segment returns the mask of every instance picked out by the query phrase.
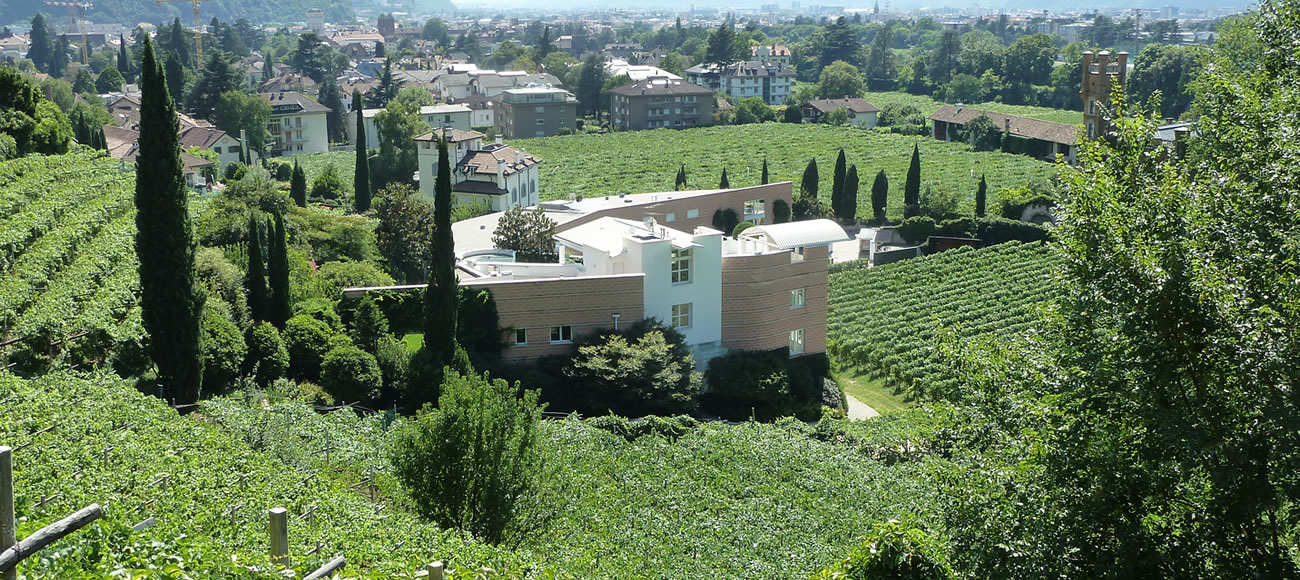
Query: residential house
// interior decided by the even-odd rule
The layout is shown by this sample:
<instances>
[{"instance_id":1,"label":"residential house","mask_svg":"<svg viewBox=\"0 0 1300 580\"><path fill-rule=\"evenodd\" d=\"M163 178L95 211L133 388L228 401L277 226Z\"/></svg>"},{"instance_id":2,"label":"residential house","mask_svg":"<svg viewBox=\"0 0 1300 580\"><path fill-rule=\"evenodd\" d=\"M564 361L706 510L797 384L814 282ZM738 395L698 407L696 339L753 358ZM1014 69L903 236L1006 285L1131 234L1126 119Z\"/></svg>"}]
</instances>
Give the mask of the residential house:
<instances>
[{"instance_id":1,"label":"residential house","mask_svg":"<svg viewBox=\"0 0 1300 580\"><path fill-rule=\"evenodd\" d=\"M561 81L553 75L545 73L531 74L524 71L498 71L478 68L472 65L453 65L433 81L432 89L434 93L442 98L456 100L478 95L493 97L508 89L526 87L532 85L543 85L562 86Z\"/></svg>"},{"instance_id":2,"label":"residential house","mask_svg":"<svg viewBox=\"0 0 1300 580\"><path fill-rule=\"evenodd\" d=\"M674 80L662 77L653 77L610 90L611 99L610 116L616 130L636 130L667 127L682 128L711 125L713 113L713 90L680 80Z\"/></svg>"},{"instance_id":3,"label":"residential house","mask_svg":"<svg viewBox=\"0 0 1300 580\"><path fill-rule=\"evenodd\" d=\"M125 163L134 164L139 148L139 131L114 126L106 123L103 128L108 154ZM186 153L181 151L180 155L183 166L183 176L188 186L195 188L204 187L208 184L202 175L204 168L214 166L213 162Z\"/></svg>"},{"instance_id":4,"label":"residential house","mask_svg":"<svg viewBox=\"0 0 1300 580\"><path fill-rule=\"evenodd\" d=\"M769 45L751 46L751 58L756 61L778 62L788 66L791 64L792 52L786 45L776 44Z\"/></svg>"},{"instance_id":5,"label":"residential house","mask_svg":"<svg viewBox=\"0 0 1300 580\"><path fill-rule=\"evenodd\" d=\"M781 104L792 90L796 77L796 73L785 64L775 61L748 61L730 64L725 67L708 63L694 66L686 70L688 80L692 83L722 92L735 99L741 99L758 96L766 103L773 106Z\"/></svg>"},{"instance_id":6,"label":"residential house","mask_svg":"<svg viewBox=\"0 0 1300 580\"><path fill-rule=\"evenodd\" d=\"M847 111L850 126L868 129L876 127L879 109L862 98L844 98L840 99L823 99L809 101L801 105L802 121L806 123L814 123L819 121L823 115L842 108Z\"/></svg>"},{"instance_id":7,"label":"residential house","mask_svg":"<svg viewBox=\"0 0 1300 580\"><path fill-rule=\"evenodd\" d=\"M500 101L500 96L490 97L483 95L471 95L464 98L448 100L450 104L460 104L471 108L471 128L486 128L495 126L495 113Z\"/></svg>"},{"instance_id":8,"label":"residential house","mask_svg":"<svg viewBox=\"0 0 1300 580\"><path fill-rule=\"evenodd\" d=\"M542 137L555 135L576 130L576 112L578 101L573 94L563 89L546 86L507 89L501 93L499 107L496 117L496 129L498 134L508 138Z\"/></svg>"},{"instance_id":9,"label":"residential house","mask_svg":"<svg viewBox=\"0 0 1300 580\"><path fill-rule=\"evenodd\" d=\"M4 38L0 38L0 60L15 62L15 63L26 56L30 43L27 37L22 35L12 35Z\"/></svg>"},{"instance_id":10,"label":"residential house","mask_svg":"<svg viewBox=\"0 0 1300 580\"><path fill-rule=\"evenodd\" d=\"M457 105L445 104L443 105L423 106L420 110L420 116L431 129L448 127L467 132L471 130L472 109L464 105ZM377 115L386 109L378 108L370 108L362 111L367 141L365 146L369 149L378 148L380 144L375 119ZM356 143L356 110L347 115L346 129L350 143Z\"/></svg>"},{"instance_id":11,"label":"residential house","mask_svg":"<svg viewBox=\"0 0 1300 580\"><path fill-rule=\"evenodd\" d=\"M299 92L273 92L260 95L271 104L271 117L267 127L272 137L270 147L272 156L287 156L310 153L323 153L329 150L326 116L331 110Z\"/></svg>"},{"instance_id":12,"label":"residential house","mask_svg":"<svg viewBox=\"0 0 1300 580\"><path fill-rule=\"evenodd\" d=\"M207 126L203 127L188 127L182 128L179 134L179 145L183 152L193 147L214 152L218 157L217 169L221 170L229 163L240 161L242 146L240 140L214 127Z\"/></svg>"},{"instance_id":13,"label":"residential house","mask_svg":"<svg viewBox=\"0 0 1300 580\"><path fill-rule=\"evenodd\" d=\"M1056 123L957 105L946 105L930 116L933 126L933 134L936 139L950 141L962 139L961 132L966 124L979 117L985 115L991 120L996 131L1004 136L1003 149L1024 154L1047 161L1055 161L1058 155L1064 156L1066 160L1072 163L1076 160L1079 129L1074 125ZM1006 141L1008 134L1012 140Z\"/></svg>"},{"instance_id":14,"label":"residential house","mask_svg":"<svg viewBox=\"0 0 1300 580\"><path fill-rule=\"evenodd\" d=\"M472 131L464 131L452 128L444 128L431 131L415 138L419 146L418 151L419 183L421 192L432 199L438 164L437 139L445 134L449 142L449 155L455 161L451 180L453 188L453 204L457 206L481 204L493 211L504 211L513 207L535 205L540 200L539 179L539 165L542 159L518 149L504 145L499 136L494 144L483 145L484 134Z\"/></svg>"},{"instance_id":15,"label":"residential house","mask_svg":"<svg viewBox=\"0 0 1300 580\"><path fill-rule=\"evenodd\" d=\"M641 81L653 77L661 77L680 81L682 77L657 67L645 64L633 65L622 59L613 59L606 62L605 67L609 78L621 76L626 76L632 81Z\"/></svg>"}]
</instances>

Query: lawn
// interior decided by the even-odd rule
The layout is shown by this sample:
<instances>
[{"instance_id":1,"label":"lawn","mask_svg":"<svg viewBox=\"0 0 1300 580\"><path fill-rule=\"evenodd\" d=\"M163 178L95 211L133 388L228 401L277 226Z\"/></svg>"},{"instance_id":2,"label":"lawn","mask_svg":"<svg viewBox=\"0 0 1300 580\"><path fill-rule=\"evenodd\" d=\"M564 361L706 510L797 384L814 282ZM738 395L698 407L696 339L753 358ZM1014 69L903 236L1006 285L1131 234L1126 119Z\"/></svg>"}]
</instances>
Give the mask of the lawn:
<instances>
[{"instance_id":1,"label":"lawn","mask_svg":"<svg viewBox=\"0 0 1300 580\"><path fill-rule=\"evenodd\" d=\"M407 334L402 339L409 353L414 353L422 347L424 342L424 337L423 333L413 333Z\"/></svg>"},{"instance_id":2,"label":"lawn","mask_svg":"<svg viewBox=\"0 0 1300 580\"><path fill-rule=\"evenodd\" d=\"M821 197L829 201L836 155L842 147L849 163L857 165L860 182L858 198L860 213L867 213L872 183L877 172L884 170L889 180L889 214L897 218L902 216L904 180L914 144L920 147L923 188L960 192L965 211L973 211L974 191L981 175L986 176L992 200L999 190L1049 180L1056 170L1054 165L1023 156L997 152L974 152L965 144L844 127L774 123L709 127L681 130L663 129L605 134L587 134L516 140L510 143L542 158L540 184L542 199L670 191L680 164L685 164L690 189L716 188L724 166L732 188L759 184L763 159L769 160L769 181L800 181L804 168L814 156L818 163Z\"/></svg>"},{"instance_id":3,"label":"lawn","mask_svg":"<svg viewBox=\"0 0 1300 580\"><path fill-rule=\"evenodd\" d=\"M845 392L882 414L913 407L916 403L902 394L902 390L891 386L886 378L874 376L870 371L862 369L847 369L837 376Z\"/></svg>"},{"instance_id":4,"label":"lawn","mask_svg":"<svg viewBox=\"0 0 1300 580\"><path fill-rule=\"evenodd\" d=\"M967 102L966 106L987 110L1065 124L1077 125L1082 123L1082 112L1045 107L1016 105L993 102L976 104ZM867 93L864 98L875 106L883 108L887 104L895 103L910 104L917 106L927 118L946 104L925 95L914 95L900 91Z\"/></svg>"}]
</instances>

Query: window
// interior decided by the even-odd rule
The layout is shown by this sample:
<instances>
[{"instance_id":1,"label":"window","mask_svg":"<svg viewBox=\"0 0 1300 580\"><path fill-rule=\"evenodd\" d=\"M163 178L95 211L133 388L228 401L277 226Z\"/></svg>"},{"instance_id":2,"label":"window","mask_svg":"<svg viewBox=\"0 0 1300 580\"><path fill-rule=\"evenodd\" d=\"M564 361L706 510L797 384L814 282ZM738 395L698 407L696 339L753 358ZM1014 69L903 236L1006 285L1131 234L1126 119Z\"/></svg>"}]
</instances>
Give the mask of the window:
<instances>
[{"instance_id":1,"label":"window","mask_svg":"<svg viewBox=\"0 0 1300 580\"><path fill-rule=\"evenodd\" d=\"M687 219L695 219L699 217L699 209L689 209L687 212Z\"/></svg>"},{"instance_id":2,"label":"window","mask_svg":"<svg viewBox=\"0 0 1300 580\"><path fill-rule=\"evenodd\" d=\"M692 249L688 249L678 250L674 249L671 254L671 265L670 267L672 284L691 282L690 271Z\"/></svg>"},{"instance_id":3,"label":"window","mask_svg":"<svg viewBox=\"0 0 1300 580\"><path fill-rule=\"evenodd\" d=\"M540 126L545 124L545 119L543 118L539 118L537 119L536 120L536 125Z\"/></svg>"},{"instance_id":4,"label":"window","mask_svg":"<svg viewBox=\"0 0 1300 580\"><path fill-rule=\"evenodd\" d=\"M527 328L519 328L515 330L515 346L525 346L528 344L527 335Z\"/></svg>"},{"instance_id":5,"label":"window","mask_svg":"<svg viewBox=\"0 0 1300 580\"><path fill-rule=\"evenodd\" d=\"M754 200L749 200L744 202L744 214L747 216L763 216L765 213L765 199L758 199Z\"/></svg>"},{"instance_id":6,"label":"window","mask_svg":"<svg viewBox=\"0 0 1300 580\"><path fill-rule=\"evenodd\" d=\"M790 331L789 337L789 353L791 356L801 354L804 352L805 340L805 330L801 328Z\"/></svg>"},{"instance_id":7,"label":"window","mask_svg":"<svg viewBox=\"0 0 1300 580\"><path fill-rule=\"evenodd\" d=\"M563 325L561 326L554 326L550 328L550 342L554 344L561 343L568 343L572 342L572 325Z\"/></svg>"},{"instance_id":8,"label":"window","mask_svg":"<svg viewBox=\"0 0 1300 580\"><path fill-rule=\"evenodd\" d=\"M665 215L665 219L666 223L670 223L675 221L676 218L675 213L670 212Z\"/></svg>"},{"instance_id":9,"label":"window","mask_svg":"<svg viewBox=\"0 0 1300 580\"><path fill-rule=\"evenodd\" d=\"M565 106L561 105L558 110L562 113L566 111Z\"/></svg>"},{"instance_id":10,"label":"window","mask_svg":"<svg viewBox=\"0 0 1300 580\"><path fill-rule=\"evenodd\" d=\"M797 289L791 290L790 305L791 309L803 308L806 303L805 299L806 293L804 288L799 288Z\"/></svg>"},{"instance_id":11,"label":"window","mask_svg":"<svg viewBox=\"0 0 1300 580\"><path fill-rule=\"evenodd\" d=\"M543 130L539 130L535 131L535 136L538 137L544 137L545 135L545 131Z\"/></svg>"},{"instance_id":12,"label":"window","mask_svg":"<svg viewBox=\"0 0 1300 580\"><path fill-rule=\"evenodd\" d=\"M240 146L232 146L227 148L227 153L238 154L241 152Z\"/></svg>"},{"instance_id":13,"label":"window","mask_svg":"<svg viewBox=\"0 0 1300 580\"><path fill-rule=\"evenodd\" d=\"M691 317L692 303L686 303L671 306L671 328L689 328L691 325Z\"/></svg>"},{"instance_id":14,"label":"window","mask_svg":"<svg viewBox=\"0 0 1300 580\"><path fill-rule=\"evenodd\" d=\"M543 106L539 106L535 107L535 113L544 113L545 109Z\"/></svg>"},{"instance_id":15,"label":"window","mask_svg":"<svg viewBox=\"0 0 1300 580\"><path fill-rule=\"evenodd\" d=\"M218 154L222 153L222 148L219 146L213 148L213 151Z\"/></svg>"}]
</instances>

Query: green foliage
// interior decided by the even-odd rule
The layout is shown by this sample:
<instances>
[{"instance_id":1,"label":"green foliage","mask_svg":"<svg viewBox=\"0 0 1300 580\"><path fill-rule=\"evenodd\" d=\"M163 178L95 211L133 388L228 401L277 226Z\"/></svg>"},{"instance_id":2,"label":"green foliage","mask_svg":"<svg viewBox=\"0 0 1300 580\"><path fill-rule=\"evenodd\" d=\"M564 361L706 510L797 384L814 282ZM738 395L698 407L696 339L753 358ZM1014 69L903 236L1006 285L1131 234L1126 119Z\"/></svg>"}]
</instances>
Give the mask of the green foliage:
<instances>
[{"instance_id":1,"label":"green foliage","mask_svg":"<svg viewBox=\"0 0 1300 580\"><path fill-rule=\"evenodd\" d=\"M146 41L143 60L141 117L135 200L142 317L149 334L153 359L168 398L180 403L194 402L198 398L202 374L200 347L200 323L205 296L196 279L194 268L195 243L188 206L189 193L183 179L177 133L178 128L175 108L167 92L161 66L157 64L151 42Z\"/></svg>"},{"instance_id":2,"label":"green foliage","mask_svg":"<svg viewBox=\"0 0 1300 580\"><path fill-rule=\"evenodd\" d=\"M270 102L258 95L250 94L237 90L230 90L220 94L214 105L213 121L216 127L238 138L243 130L247 138L245 147L261 155L265 155L268 138L267 126L270 120L271 113Z\"/></svg>"},{"instance_id":3,"label":"green foliage","mask_svg":"<svg viewBox=\"0 0 1300 580\"><path fill-rule=\"evenodd\" d=\"M322 360L330 348L330 340L333 334L329 326L319 320L306 315L298 315L288 320L282 334L283 340L290 359L289 373L296 379L314 381L319 380Z\"/></svg>"},{"instance_id":4,"label":"green foliage","mask_svg":"<svg viewBox=\"0 0 1300 580\"><path fill-rule=\"evenodd\" d=\"M290 356L278 330L268 322L257 322L249 326L245 339L247 354L243 362L243 373L252 375L258 385L267 386L274 380L284 377L289 370Z\"/></svg>"},{"instance_id":5,"label":"green foliage","mask_svg":"<svg viewBox=\"0 0 1300 580\"><path fill-rule=\"evenodd\" d=\"M305 207L307 198L307 187L305 174L299 165L296 162L293 166L290 177L290 197L298 207Z\"/></svg>"},{"instance_id":6,"label":"green foliage","mask_svg":"<svg viewBox=\"0 0 1300 580\"><path fill-rule=\"evenodd\" d=\"M917 214L919 210L921 178L921 169L920 162L919 145L914 144L911 160L906 175L906 180L904 186L904 194L903 198L904 206L904 215L909 217Z\"/></svg>"},{"instance_id":7,"label":"green foliage","mask_svg":"<svg viewBox=\"0 0 1300 580\"><path fill-rule=\"evenodd\" d=\"M608 333L601 335L588 344L579 346L564 374L570 379L569 388L583 394L587 408L594 413L608 411L627 416L654 414L669 415L688 412L693 409L701 378L694 370L693 358L679 333L653 323L639 325L623 333Z\"/></svg>"},{"instance_id":8,"label":"green foliage","mask_svg":"<svg viewBox=\"0 0 1300 580\"><path fill-rule=\"evenodd\" d=\"M241 327L246 326L251 315L243 284L244 274L239 267L230 262L220 249L203 247L196 252L195 267L199 282L204 286L208 297L207 303L218 302L229 311L232 321Z\"/></svg>"},{"instance_id":9,"label":"green foliage","mask_svg":"<svg viewBox=\"0 0 1300 580\"><path fill-rule=\"evenodd\" d=\"M456 341L457 333L457 302L459 294L455 271L455 260L450 218L451 206L451 163L448 151L449 144L444 138L437 141L439 157L434 189L433 233L430 248L429 283L425 293L424 316L424 332L425 342L423 357L433 372L451 363L459 347Z\"/></svg>"},{"instance_id":10,"label":"green foliage","mask_svg":"<svg viewBox=\"0 0 1300 580\"><path fill-rule=\"evenodd\" d=\"M70 121L55 103L46 100L38 86L27 76L8 66L0 66L0 132L13 138L18 155L40 153L49 155L66 153L73 135Z\"/></svg>"},{"instance_id":11,"label":"green foliage","mask_svg":"<svg viewBox=\"0 0 1300 580\"><path fill-rule=\"evenodd\" d=\"M275 212L273 223L267 224L269 242L268 247L268 268L269 306L268 311L269 321L281 328L292 314L292 299L290 290L287 240L282 213Z\"/></svg>"},{"instance_id":12,"label":"green foliage","mask_svg":"<svg viewBox=\"0 0 1300 580\"><path fill-rule=\"evenodd\" d=\"M986 114L981 114L963 126L961 139L977 151L993 151L999 147L1001 140L1001 132Z\"/></svg>"},{"instance_id":13,"label":"green foliage","mask_svg":"<svg viewBox=\"0 0 1300 580\"><path fill-rule=\"evenodd\" d=\"M374 205L374 215L377 222L374 232L378 252L384 259L387 270L398 280L408 283L424 282L429 261L433 216L432 204L408 184L391 184L380 191Z\"/></svg>"},{"instance_id":14,"label":"green foliage","mask_svg":"<svg viewBox=\"0 0 1300 580\"><path fill-rule=\"evenodd\" d=\"M858 68L851 64L843 61L835 61L822 69L818 80L817 93L819 98L826 99L855 98L862 96L865 90L864 78Z\"/></svg>"},{"instance_id":15,"label":"green foliage","mask_svg":"<svg viewBox=\"0 0 1300 580\"><path fill-rule=\"evenodd\" d=\"M813 576L816 580L873 580L877 579L942 580L953 578L953 574L946 561L944 548L941 542L923 529L910 524L892 520L886 523L876 525L860 546L854 549L844 561Z\"/></svg>"},{"instance_id":16,"label":"green foliage","mask_svg":"<svg viewBox=\"0 0 1300 580\"><path fill-rule=\"evenodd\" d=\"M262 254L261 229L255 215L250 214L248 225L247 249L248 261L247 273L244 279L244 284L247 290L247 299L252 318L257 321L265 321L270 320L270 299L265 276L265 261Z\"/></svg>"},{"instance_id":17,"label":"green foliage","mask_svg":"<svg viewBox=\"0 0 1300 580\"><path fill-rule=\"evenodd\" d=\"M978 217L984 217L986 213L987 197L987 185L984 174L981 175L975 198L975 215Z\"/></svg>"},{"instance_id":18,"label":"green foliage","mask_svg":"<svg viewBox=\"0 0 1300 580\"><path fill-rule=\"evenodd\" d=\"M935 234L936 224L935 220L929 216L913 216L902 221L898 228L899 233L905 241L915 245L923 244L930 236Z\"/></svg>"},{"instance_id":19,"label":"green foliage","mask_svg":"<svg viewBox=\"0 0 1300 580\"><path fill-rule=\"evenodd\" d=\"M313 298L296 303L294 311L295 315L306 315L326 324L332 333L341 333L344 329L344 325L341 317L335 307L335 303L332 299L318 298Z\"/></svg>"},{"instance_id":20,"label":"green foliage","mask_svg":"<svg viewBox=\"0 0 1300 580\"><path fill-rule=\"evenodd\" d=\"M732 229L730 233L731 237L739 237L741 233L750 228L755 226L754 222L746 221L741 221Z\"/></svg>"},{"instance_id":21,"label":"green foliage","mask_svg":"<svg viewBox=\"0 0 1300 580\"><path fill-rule=\"evenodd\" d=\"M237 325L210 304L204 308L203 316L200 353L203 361L203 389L205 395L222 393L233 385L235 378L239 375L241 367L247 353L247 345Z\"/></svg>"},{"instance_id":22,"label":"green foliage","mask_svg":"<svg viewBox=\"0 0 1300 580\"><path fill-rule=\"evenodd\" d=\"M778 199L773 202L773 213L774 223L785 223L790 220L791 214L790 205L782 199Z\"/></svg>"},{"instance_id":23,"label":"green foliage","mask_svg":"<svg viewBox=\"0 0 1300 580\"><path fill-rule=\"evenodd\" d=\"M516 251L516 260L520 262L529 262L552 263L558 260L554 239L555 221L545 215L540 206L531 212L517 206L506 211L501 217L492 238L494 246L501 249L507 249Z\"/></svg>"},{"instance_id":24,"label":"green foliage","mask_svg":"<svg viewBox=\"0 0 1300 580\"><path fill-rule=\"evenodd\" d=\"M457 343L463 346L476 366L485 367L495 362L504 347L496 303L490 291L485 289L477 290L460 286L458 299L457 318Z\"/></svg>"},{"instance_id":25,"label":"green foliage","mask_svg":"<svg viewBox=\"0 0 1300 580\"><path fill-rule=\"evenodd\" d=\"M343 182L332 165L328 165L315 178L312 183L310 194L311 198L321 200L339 201L345 194Z\"/></svg>"},{"instance_id":26,"label":"green foliage","mask_svg":"<svg viewBox=\"0 0 1300 580\"><path fill-rule=\"evenodd\" d=\"M355 346L334 347L324 355L321 364L321 384L336 401L370 404L379 399L384 382L378 363L373 355Z\"/></svg>"},{"instance_id":27,"label":"green foliage","mask_svg":"<svg viewBox=\"0 0 1300 580\"><path fill-rule=\"evenodd\" d=\"M367 295L359 304L353 316L350 326L353 342L368 352L375 353L380 339L390 336L387 319L371 297Z\"/></svg>"},{"instance_id":28,"label":"green foliage","mask_svg":"<svg viewBox=\"0 0 1300 580\"><path fill-rule=\"evenodd\" d=\"M462 530L491 543L498 543L510 537L511 528L522 525L517 519L521 507L540 484L543 457L536 439L542 408L538 403L536 391L524 391L501 380L475 375L463 376L453 371L446 374L436 409L425 408L417 419L400 428L394 435L390 458L396 475L421 514L442 527Z\"/></svg>"},{"instance_id":29,"label":"green foliage","mask_svg":"<svg viewBox=\"0 0 1300 580\"><path fill-rule=\"evenodd\" d=\"M99 94L115 92L121 92L124 82L125 82L120 72L115 68L108 68L99 74L95 82L95 89Z\"/></svg>"},{"instance_id":30,"label":"green foliage","mask_svg":"<svg viewBox=\"0 0 1300 580\"><path fill-rule=\"evenodd\" d=\"M734 231L740 222L739 216L735 210L731 208L720 208L713 214L711 223L713 228L726 234Z\"/></svg>"},{"instance_id":31,"label":"green foliage","mask_svg":"<svg viewBox=\"0 0 1300 580\"><path fill-rule=\"evenodd\" d=\"M780 417L794 416L804 420L819 419L822 402L822 379L826 372L815 375L798 359L790 359L785 348L774 351L735 351L711 360L704 376L707 386L700 398L702 407L709 412L730 420L748 420L772 421Z\"/></svg>"}]
</instances>

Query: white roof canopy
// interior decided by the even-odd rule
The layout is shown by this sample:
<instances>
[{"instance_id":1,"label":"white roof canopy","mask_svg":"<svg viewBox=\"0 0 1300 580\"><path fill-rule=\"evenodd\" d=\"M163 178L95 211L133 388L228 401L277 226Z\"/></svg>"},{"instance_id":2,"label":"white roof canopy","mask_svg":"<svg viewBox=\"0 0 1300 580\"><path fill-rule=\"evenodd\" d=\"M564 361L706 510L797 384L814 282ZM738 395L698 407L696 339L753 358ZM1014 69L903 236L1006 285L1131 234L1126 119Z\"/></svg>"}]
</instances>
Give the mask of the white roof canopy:
<instances>
[{"instance_id":1,"label":"white roof canopy","mask_svg":"<svg viewBox=\"0 0 1300 580\"><path fill-rule=\"evenodd\" d=\"M845 232L837 223L829 219L812 220L755 226L742 231L741 237L761 240L782 249L791 249L800 247L828 245L835 242L849 240L849 236Z\"/></svg>"}]
</instances>

